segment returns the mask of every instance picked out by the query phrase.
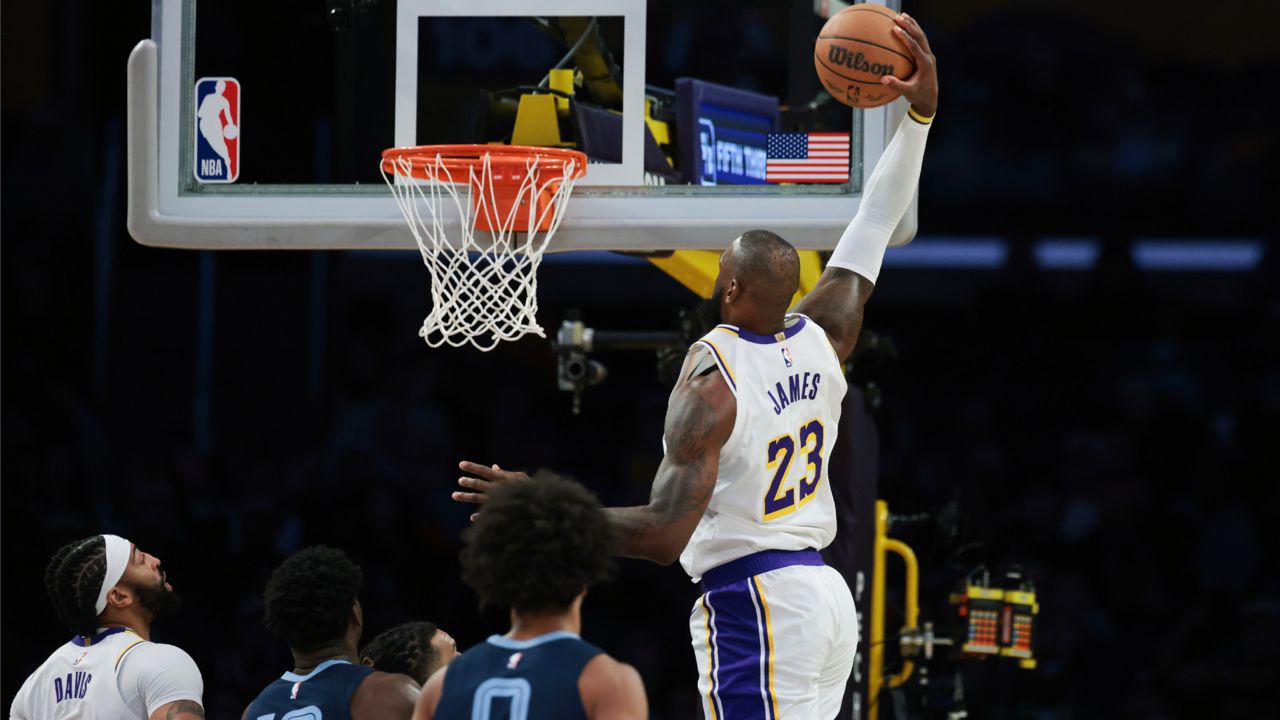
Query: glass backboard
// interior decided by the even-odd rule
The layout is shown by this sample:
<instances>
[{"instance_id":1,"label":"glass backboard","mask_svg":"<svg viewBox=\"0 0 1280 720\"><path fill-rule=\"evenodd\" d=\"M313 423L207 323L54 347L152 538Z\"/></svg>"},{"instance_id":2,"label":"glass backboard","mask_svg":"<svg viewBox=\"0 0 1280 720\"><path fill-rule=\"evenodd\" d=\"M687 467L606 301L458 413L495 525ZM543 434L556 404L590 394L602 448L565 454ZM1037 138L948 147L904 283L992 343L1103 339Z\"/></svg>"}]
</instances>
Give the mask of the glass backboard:
<instances>
[{"instance_id":1,"label":"glass backboard","mask_svg":"<svg viewBox=\"0 0 1280 720\"><path fill-rule=\"evenodd\" d=\"M812 44L827 16L846 5L834 0L749 0L689 3L663 0L298 0L264 3L248 0L154 0L152 38L139 43L129 61L130 230L137 241L151 245L200 248L415 248L377 167L386 147L454 143L538 145L575 148L590 159L550 251L722 248L727 240L754 226L772 229L802 248L830 248L857 207L860 189L903 111L900 102L872 110L853 110L828 97L813 71ZM769 172L769 136L778 133L822 133L824 138L847 138L847 172L803 179Z\"/></svg>"}]
</instances>

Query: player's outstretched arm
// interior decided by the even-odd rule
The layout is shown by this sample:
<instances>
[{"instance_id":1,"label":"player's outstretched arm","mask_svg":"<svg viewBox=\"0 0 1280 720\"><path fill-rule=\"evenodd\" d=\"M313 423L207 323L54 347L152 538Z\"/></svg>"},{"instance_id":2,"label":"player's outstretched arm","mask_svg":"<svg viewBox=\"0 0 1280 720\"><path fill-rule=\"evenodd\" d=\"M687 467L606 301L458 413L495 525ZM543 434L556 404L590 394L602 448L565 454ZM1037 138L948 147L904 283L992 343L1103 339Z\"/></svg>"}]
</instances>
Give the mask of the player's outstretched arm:
<instances>
[{"instance_id":1,"label":"player's outstretched arm","mask_svg":"<svg viewBox=\"0 0 1280 720\"><path fill-rule=\"evenodd\" d=\"M736 413L736 400L719 372L686 379L676 388L669 401L664 433L667 451L658 469L647 505L606 509L615 530L618 555L647 559L665 565L673 563L683 550L709 503L717 475L720 450L732 432ZM496 465L486 466L463 461L459 468L471 476L459 478L459 485L466 489L452 493L454 501L483 505L491 488L508 482L529 480L525 473L506 471Z\"/></svg>"},{"instance_id":2,"label":"player's outstretched arm","mask_svg":"<svg viewBox=\"0 0 1280 720\"><path fill-rule=\"evenodd\" d=\"M736 413L736 400L719 372L687 379L675 389L669 402L664 431L666 454L657 470L648 505L606 509L614 526L618 544L617 553L625 557L644 558L667 566L678 558L698 524L711 498L717 477L720 451L732 432Z\"/></svg>"},{"instance_id":3,"label":"player's outstretched arm","mask_svg":"<svg viewBox=\"0 0 1280 720\"><path fill-rule=\"evenodd\" d=\"M887 75L882 81L911 101L911 107L880 159L866 186L858 212L848 226L832 254L827 267L812 291L796 305L795 311L809 316L826 331L842 362L852 353L862 324L864 307L874 287L887 245L910 203L918 183L928 131L937 107L938 93L936 62L925 35L916 22L904 13L896 18L896 33L908 45L916 59L917 71L904 81Z\"/></svg>"}]
</instances>

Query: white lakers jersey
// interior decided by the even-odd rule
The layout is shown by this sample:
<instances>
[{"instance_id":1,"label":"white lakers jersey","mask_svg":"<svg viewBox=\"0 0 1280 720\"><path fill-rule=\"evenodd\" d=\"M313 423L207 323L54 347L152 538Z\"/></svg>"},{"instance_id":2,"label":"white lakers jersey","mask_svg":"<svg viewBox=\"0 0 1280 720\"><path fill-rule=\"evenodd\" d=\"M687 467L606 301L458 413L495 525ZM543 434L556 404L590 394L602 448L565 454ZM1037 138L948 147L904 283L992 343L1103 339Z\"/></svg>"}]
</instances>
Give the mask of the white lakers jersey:
<instances>
[{"instance_id":1,"label":"white lakers jersey","mask_svg":"<svg viewBox=\"0 0 1280 720\"><path fill-rule=\"evenodd\" d=\"M842 404L847 388L840 362L824 330L806 316L788 314L784 331L772 336L757 335L729 325L720 325L697 342L709 350L737 401L735 426L721 451L717 481L709 505L680 558L681 564L696 582L710 568L762 550L823 549L833 540L837 529L834 501L826 476L828 456L836 441Z\"/></svg>"},{"instance_id":2,"label":"white lakers jersey","mask_svg":"<svg viewBox=\"0 0 1280 720\"><path fill-rule=\"evenodd\" d=\"M42 720L80 718L145 719L164 705L179 700L201 701L203 686L199 670L188 654L176 646L151 643L122 627L104 629L88 640L76 638L60 647L26 680L12 703L10 717L15 720Z\"/></svg>"}]
</instances>

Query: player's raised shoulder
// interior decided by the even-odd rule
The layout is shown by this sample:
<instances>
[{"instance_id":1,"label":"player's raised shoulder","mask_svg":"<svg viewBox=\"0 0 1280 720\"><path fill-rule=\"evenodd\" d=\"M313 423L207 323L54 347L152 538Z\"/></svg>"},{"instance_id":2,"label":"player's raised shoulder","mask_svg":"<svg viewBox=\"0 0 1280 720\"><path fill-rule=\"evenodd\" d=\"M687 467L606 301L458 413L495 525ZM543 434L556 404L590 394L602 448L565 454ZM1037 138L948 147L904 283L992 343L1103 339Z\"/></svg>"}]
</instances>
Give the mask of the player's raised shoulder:
<instances>
[{"instance_id":1,"label":"player's raised shoulder","mask_svg":"<svg viewBox=\"0 0 1280 720\"><path fill-rule=\"evenodd\" d=\"M677 379L676 388L691 379L714 374L716 363L711 351L707 346L700 342L695 342L688 350Z\"/></svg>"},{"instance_id":2,"label":"player's raised shoulder","mask_svg":"<svg viewBox=\"0 0 1280 720\"><path fill-rule=\"evenodd\" d=\"M374 672L363 680L352 695L350 705L353 720L362 720L366 718L407 718L411 716L419 699L420 689L416 681L406 675L398 673Z\"/></svg>"},{"instance_id":3,"label":"player's raised shoulder","mask_svg":"<svg viewBox=\"0 0 1280 720\"><path fill-rule=\"evenodd\" d=\"M619 661L602 652L586 664L579 678L579 689L589 720L642 720L648 717L647 699L640 675L633 666Z\"/></svg>"},{"instance_id":4,"label":"player's raised shoulder","mask_svg":"<svg viewBox=\"0 0 1280 720\"><path fill-rule=\"evenodd\" d=\"M193 658L184 650L174 645L151 642L138 637L132 637L132 641L125 644L116 658L117 672L122 678L134 679L142 683L152 682L155 677L163 677L170 681L192 686L198 693L203 687L203 677Z\"/></svg>"},{"instance_id":5,"label":"player's raised shoulder","mask_svg":"<svg viewBox=\"0 0 1280 720\"><path fill-rule=\"evenodd\" d=\"M179 647L171 644L153 642L135 637L132 643L127 643L121 657L121 665L133 658L141 659L145 657L148 663L154 663L161 667L170 666L178 666L191 669L198 673L198 669L192 657L186 651Z\"/></svg>"},{"instance_id":6,"label":"player's raised shoulder","mask_svg":"<svg viewBox=\"0 0 1280 720\"><path fill-rule=\"evenodd\" d=\"M151 642L135 637L121 649L116 660L118 685L136 693L145 700L148 716L155 716L161 709L174 710L174 717L187 717L182 712L195 717L204 717L200 704L204 690L202 673L189 654L177 646ZM186 704L179 706L169 706L180 701Z\"/></svg>"},{"instance_id":7,"label":"player's raised shoulder","mask_svg":"<svg viewBox=\"0 0 1280 720\"><path fill-rule=\"evenodd\" d=\"M413 720L432 720L442 695L448 666L444 666L431 675L423 687L413 715Z\"/></svg>"}]
</instances>

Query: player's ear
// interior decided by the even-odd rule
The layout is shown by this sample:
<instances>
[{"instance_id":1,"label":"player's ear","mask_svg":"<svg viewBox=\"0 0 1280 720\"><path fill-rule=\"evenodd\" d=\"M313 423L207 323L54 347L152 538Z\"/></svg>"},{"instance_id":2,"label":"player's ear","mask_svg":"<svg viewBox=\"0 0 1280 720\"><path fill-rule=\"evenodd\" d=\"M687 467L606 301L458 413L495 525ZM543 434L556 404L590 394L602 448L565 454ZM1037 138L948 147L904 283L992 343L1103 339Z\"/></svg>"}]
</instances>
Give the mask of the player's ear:
<instances>
[{"instance_id":1,"label":"player's ear","mask_svg":"<svg viewBox=\"0 0 1280 720\"><path fill-rule=\"evenodd\" d=\"M735 277L726 284L723 296L725 303L732 303L737 299L740 289L740 287Z\"/></svg>"},{"instance_id":2,"label":"player's ear","mask_svg":"<svg viewBox=\"0 0 1280 720\"><path fill-rule=\"evenodd\" d=\"M134 596L132 592L122 584L118 584L107 592L107 607L127 608L133 604Z\"/></svg>"},{"instance_id":3,"label":"player's ear","mask_svg":"<svg viewBox=\"0 0 1280 720\"><path fill-rule=\"evenodd\" d=\"M360 663L361 665L369 667L374 667L374 662L372 658L367 656L361 658Z\"/></svg>"}]
</instances>

